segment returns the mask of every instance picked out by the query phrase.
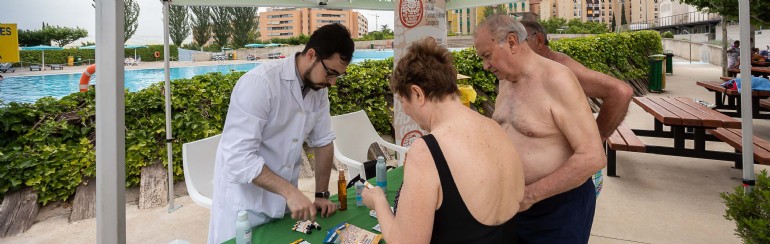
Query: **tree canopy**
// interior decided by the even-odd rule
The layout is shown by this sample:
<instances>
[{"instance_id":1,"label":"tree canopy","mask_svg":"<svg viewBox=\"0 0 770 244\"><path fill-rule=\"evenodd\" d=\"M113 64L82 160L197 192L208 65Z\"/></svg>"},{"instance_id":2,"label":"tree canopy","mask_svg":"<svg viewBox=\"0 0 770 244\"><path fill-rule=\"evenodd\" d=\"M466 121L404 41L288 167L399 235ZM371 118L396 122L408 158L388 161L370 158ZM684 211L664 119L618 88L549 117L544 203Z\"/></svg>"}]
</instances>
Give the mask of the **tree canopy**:
<instances>
[{"instance_id":1,"label":"tree canopy","mask_svg":"<svg viewBox=\"0 0 770 244\"><path fill-rule=\"evenodd\" d=\"M169 34L172 41L176 46L181 46L183 41L190 35L191 30L189 27L190 23L190 19L187 7L179 6L170 6L169 15Z\"/></svg>"},{"instance_id":2,"label":"tree canopy","mask_svg":"<svg viewBox=\"0 0 770 244\"><path fill-rule=\"evenodd\" d=\"M192 27L193 39L199 47L203 47L208 41L211 37L211 30L210 32L211 24L211 12L210 7L204 6L192 6L190 8L194 17L192 21Z\"/></svg>"},{"instance_id":3,"label":"tree canopy","mask_svg":"<svg viewBox=\"0 0 770 244\"><path fill-rule=\"evenodd\" d=\"M238 48L242 47L247 44L252 43L256 41L257 17L257 7L234 7L230 9L232 17L232 26L233 30L232 37L232 42L233 48Z\"/></svg>"},{"instance_id":4,"label":"tree canopy","mask_svg":"<svg viewBox=\"0 0 770 244\"><path fill-rule=\"evenodd\" d=\"M716 13L731 20L737 20L739 13L739 1L735 0L678 0L681 2L690 5L695 6L698 10L710 13ZM757 25L766 25L770 23L770 0L752 0L750 6L750 15L752 24Z\"/></svg>"},{"instance_id":5,"label":"tree canopy","mask_svg":"<svg viewBox=\"0 0 770 244\"><path fill-rule=\"evenodd\" d=\"M54 26L44 23L40 30L19 30L19 42L20 46L52 45L55 42L55 45L63 47L81 38L87 37L88 31L79 27L75 28L67 27Z\"/></svg>"}]
</instances>

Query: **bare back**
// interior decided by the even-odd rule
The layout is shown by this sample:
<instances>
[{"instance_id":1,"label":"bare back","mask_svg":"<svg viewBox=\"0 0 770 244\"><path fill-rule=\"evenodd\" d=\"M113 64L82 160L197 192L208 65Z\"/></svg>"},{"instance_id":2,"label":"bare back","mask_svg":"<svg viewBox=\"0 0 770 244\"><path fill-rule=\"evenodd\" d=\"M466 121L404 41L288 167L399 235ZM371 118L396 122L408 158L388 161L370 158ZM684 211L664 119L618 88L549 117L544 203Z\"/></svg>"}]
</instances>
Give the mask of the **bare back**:
<instances>
[{"instance_id":1,"label":"bare back","mask_svg":"<svg viewBox=\"0 0 770 244\"><path fill-rule=\"evenodd\" d=\"M583 108L587 111L571 111L578 114L591 116L590 110L577 80L568 68L553 61L537 56L535 60L539 65L525 78L516 82L500 81L500 87L496 103L496 108L493 119L499 123L519 150L526 175L526 184L530 184L553 172L563 164L573 155L574 151L564 132L558 125L557 120L566 118L554 118L555 111L561 108L556 100L565 95L553 88L558 86L577 87L577 94L571 95L583 97L574 102L586 104Z\"/></svg>"},{"instance_id":2,"label":"bare back","mask_svg":"<svg viewBox=\"0 0 770 244\"><path fill-rule=\"evenodd\" d=\"M462 198L474 218L481 223L487 225L498 225L504 223L513 217L518 211L518 204L509 204L522 201L524 189L524 176L521 163L516 148L505 135L504 131L496 122L468 109L463 109L455 119L440 128L436 128L432 131L442 150ZM442 202L441 189L436 207L440 207Z\"/></svg>"}]
</instances>

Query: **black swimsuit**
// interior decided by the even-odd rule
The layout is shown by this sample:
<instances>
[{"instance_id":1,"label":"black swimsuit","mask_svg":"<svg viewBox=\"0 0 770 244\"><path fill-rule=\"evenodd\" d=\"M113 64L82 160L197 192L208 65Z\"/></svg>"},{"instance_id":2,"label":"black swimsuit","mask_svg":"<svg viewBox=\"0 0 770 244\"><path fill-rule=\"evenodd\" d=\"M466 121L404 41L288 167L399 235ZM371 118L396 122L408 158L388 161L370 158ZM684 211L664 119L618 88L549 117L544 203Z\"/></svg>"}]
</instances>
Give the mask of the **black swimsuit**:
<instances>
[{"instance_id":1,"label":"black swimsuit","mask_svg":"<svg viewBox=\"0 0 770 244\"><path fill-rule=\"evenodd\" d=\"M440 207L435 212L431 243L515 243L515 228L512 218L499 226L491 226L485 225L476 220L472 215L465 204L459 192L443 154L434 136L430 134L422 137L429 149L435 162L442 187L443 201Z\"/></svg>"}]
</instances>

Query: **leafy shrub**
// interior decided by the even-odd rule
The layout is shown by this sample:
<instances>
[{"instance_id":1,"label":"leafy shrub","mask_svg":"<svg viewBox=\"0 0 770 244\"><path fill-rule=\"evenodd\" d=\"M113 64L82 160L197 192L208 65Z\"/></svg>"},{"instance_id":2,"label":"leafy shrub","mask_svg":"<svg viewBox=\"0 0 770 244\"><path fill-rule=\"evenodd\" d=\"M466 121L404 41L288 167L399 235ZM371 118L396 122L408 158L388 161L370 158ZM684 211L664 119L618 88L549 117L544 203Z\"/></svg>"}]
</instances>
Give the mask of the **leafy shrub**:
<instances>
[{"instance_id":1,"label":"leafy shrub","mask_svg":"<svg viewBox=\"0 0 770 244\"><path fill-rule=\"evenodd\" d=\"M671 31L667 31L662 34L662 38L674 38L674 36L672 32Z\"/></svg>"},{"instance_id":2,"label":"leafy shrub","mask_svg":"<svg viewBox=\"0 0 770 244\"><path fill-rule=\"evenodd\" d=\"M733 220L736 224L735 233L743 239L744 243L770 243L770 180L765 169L759 174L757 174L756 184L752 192L747 195L742 186L737 186L734 193L721 193L720 195L727 207L725 216L724 217L729 220Z\"/></svg>"},{"instance_id":3,"label":"leafy shrub","mask_svg":"<svg viewBox=\"0 0 770 244\"><path fill-rule=\"evenodd\" d=\"M45 60L46 64L66 64L68 56L80 57L84 60L91 60L95 59L95 49L87 49L67 48L69 49L57 50L49 50L45 51ZM142 48L136 49L136 53L137 57L141 57L142 61L163 61L163 45L148 45L148 48ZM22 50L20 53L20 59L25 63L35 63L39 64L42 63L42 51L30 50ZM170 45L171 59L176 59L178 55L176 46ZM125 49L125 57L134 57L134 49ZM159 58L154 57L154 52L158 52L161 54ZM14 65L18 66L19 62Z\"/></svg>"}]
</instances>

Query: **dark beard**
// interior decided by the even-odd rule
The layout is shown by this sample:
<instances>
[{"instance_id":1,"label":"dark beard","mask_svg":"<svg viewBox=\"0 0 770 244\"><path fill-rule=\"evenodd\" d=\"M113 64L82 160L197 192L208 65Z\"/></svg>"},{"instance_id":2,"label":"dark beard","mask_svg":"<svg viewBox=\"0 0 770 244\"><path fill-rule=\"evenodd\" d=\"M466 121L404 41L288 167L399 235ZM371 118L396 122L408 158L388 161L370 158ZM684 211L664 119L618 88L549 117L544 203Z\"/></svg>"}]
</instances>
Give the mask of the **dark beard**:
<instances>
[{"instance_id":1,"label":"dark beard","mask_svg":"<svg viewBox=\"0 0 770 244\"><path fill-rule=\"evenodd\" d=\"M305 88L310 88L315 91L317 91L321 89L330 87L332 85L328 83L316 83L312 82L310 78L310 74L313 69L318 63L318 61L316 61L311 68L305 71L302 75L302 80Z\"/></svg>"}]
</instances>

